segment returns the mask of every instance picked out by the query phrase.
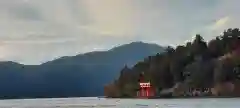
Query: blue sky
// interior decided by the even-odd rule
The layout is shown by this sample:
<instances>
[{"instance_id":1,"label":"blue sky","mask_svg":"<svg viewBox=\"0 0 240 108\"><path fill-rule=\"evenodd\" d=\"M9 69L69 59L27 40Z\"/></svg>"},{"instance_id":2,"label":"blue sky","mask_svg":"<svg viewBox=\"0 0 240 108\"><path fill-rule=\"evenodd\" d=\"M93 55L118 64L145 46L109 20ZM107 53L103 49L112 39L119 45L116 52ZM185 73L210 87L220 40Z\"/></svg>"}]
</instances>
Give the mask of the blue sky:
<instances>
[{"instance_id":1,"label":"blue sky","mask_svg":"<svg viewBox=\"0 0 240 108\"><path fill-rule=\"evenodd\" d=\"M173 45L184 44L187 40L191 40L196 33L202 34L205 39L209 40L220 34L225 29L232 27L239 27L240 23L238 19L240 19L239 10L239 0L0 0L0 56L0 60L11 60L26 64L38 64L64 56L70 56L96 50L105 50L117 45L128 43L134 41L141 41L155 43L162 45Z\"/></svg>"}]
</instances>

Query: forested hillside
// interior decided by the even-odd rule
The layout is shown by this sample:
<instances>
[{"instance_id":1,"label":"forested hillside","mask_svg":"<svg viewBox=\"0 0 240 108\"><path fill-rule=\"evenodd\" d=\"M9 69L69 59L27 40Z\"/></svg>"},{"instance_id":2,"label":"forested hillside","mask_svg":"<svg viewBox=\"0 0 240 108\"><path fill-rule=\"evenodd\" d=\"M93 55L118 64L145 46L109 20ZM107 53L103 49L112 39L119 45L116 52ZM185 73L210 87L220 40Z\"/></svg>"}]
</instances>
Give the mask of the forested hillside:
<instances>
[{"instance_id":1,"label":"forested hillside","mask_svg":"<svg viewBox=\"0 0 240 108\"><path fill-rule=\"evenodd\" d=\"M151 56L147 57L143 60L138 62L134 67L130 68L126 66L122 69L120 77L116 80L105 86L105 95L112 97L119 97L126 96L131 97L136 96L136 92L139 88L138 82L139 74L143 72L145 77L146 81L150 81L152 85L159 91L166 90L170 88L174 88L177 90L174 90L175 95L183 95L187 88L198 89L210 88L213 94L218 95L239 96L239 89L240 85L239 81L240 54L240 32L238 28L230 28L223 32L222 35L218 36L210 41L206 42L201 35L197 34L192 42L189 42L184 45L180 45L175 48L169 47L167 48L165 53L157 54L155 56ZM231 87L235 87L233 88L230 90Z\"/></svg>"}]
</instances>

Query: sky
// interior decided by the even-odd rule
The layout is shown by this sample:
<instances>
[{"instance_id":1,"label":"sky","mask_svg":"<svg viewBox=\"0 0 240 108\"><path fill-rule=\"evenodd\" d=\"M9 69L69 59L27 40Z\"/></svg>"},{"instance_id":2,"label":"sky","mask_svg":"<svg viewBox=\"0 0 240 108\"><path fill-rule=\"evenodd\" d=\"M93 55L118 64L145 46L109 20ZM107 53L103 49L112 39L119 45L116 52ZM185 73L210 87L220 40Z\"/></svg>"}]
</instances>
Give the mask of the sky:
<instances>
[{"instance_id":1,"label":"sky","mask_svg":"<svg viewBox=\"0 0 240 108\"><path fill-rule=\"evenodd\" d=\"M220 34L224 29L240 27L239 0L0 0L0 61L13 61L30 65L40 64L63 56L73 56L82 53L99 50L106 50L118 45L129 43L135 41L140 41L159 44L165 46L170 45L175 46L180 44L184 44L187 40L191 40L195 34L201 34L205 40L209 40Z\"/></svg>"}]
</instances>

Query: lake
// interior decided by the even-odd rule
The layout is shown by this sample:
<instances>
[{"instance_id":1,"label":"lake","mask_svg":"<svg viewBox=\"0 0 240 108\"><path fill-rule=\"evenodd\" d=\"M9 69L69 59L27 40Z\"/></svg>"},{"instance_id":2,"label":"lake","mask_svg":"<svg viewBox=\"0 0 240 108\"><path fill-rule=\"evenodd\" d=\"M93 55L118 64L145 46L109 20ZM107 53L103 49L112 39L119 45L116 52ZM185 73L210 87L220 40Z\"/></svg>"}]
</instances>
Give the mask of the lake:
<instances>
[{"instance_id":1,"label":"lake","mask_svg":"<svg viewBox=\"0 0 240 108\"><path fill-rule=\"evenodd\" d=\"M92 97L87 97L83 98L62 98L42 99L25 99L5 100L0 100L0 108L91 108L141 108L239 108L240 104L240 98L230 98L216 99L212 98L206 99L111 99Z\"/></svg>"}]
</instances>

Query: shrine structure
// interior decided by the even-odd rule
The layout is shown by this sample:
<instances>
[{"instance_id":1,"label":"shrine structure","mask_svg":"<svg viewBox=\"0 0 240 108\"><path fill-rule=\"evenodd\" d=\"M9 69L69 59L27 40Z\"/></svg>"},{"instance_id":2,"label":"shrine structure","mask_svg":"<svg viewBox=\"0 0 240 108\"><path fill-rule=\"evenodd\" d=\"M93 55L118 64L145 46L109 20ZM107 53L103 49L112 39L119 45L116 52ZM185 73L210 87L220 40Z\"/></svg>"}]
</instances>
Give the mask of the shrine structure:
<instances>
[{"instance_id":1,"label":"shrine structure","mask_svg":"<svg viewBox=\"0 0 240 108\"><path fill-rule=\"evenodd\" d=\"M140 74L139 83L140 88L137 92L137 97L140 98L146 98L155 96L156 92L155 94L155 91L151 85L152 84L148 81L145 81L144 78L143 74L144 73Z\"/></svg>"}]
</instances>

